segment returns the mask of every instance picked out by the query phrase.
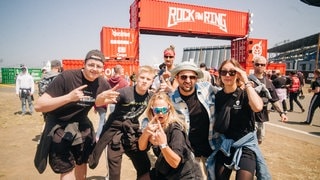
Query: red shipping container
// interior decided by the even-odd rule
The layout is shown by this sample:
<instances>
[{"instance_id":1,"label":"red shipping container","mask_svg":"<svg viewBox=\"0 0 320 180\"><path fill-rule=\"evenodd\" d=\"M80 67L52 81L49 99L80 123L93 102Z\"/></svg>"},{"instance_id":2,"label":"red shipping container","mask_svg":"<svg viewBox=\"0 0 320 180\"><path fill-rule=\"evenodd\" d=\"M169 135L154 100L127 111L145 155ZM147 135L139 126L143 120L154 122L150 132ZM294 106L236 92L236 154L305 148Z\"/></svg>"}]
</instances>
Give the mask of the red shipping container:
<instances>
[{"instance_id":1,"label":"red shipping container","mask_svg":"<svg viewBox=\"0 0 320 180\"><path fill-rule=\"evenodd\" d=\"M101 48L102 53L104 54L107 60L110 59L132 59L137 60L139 57L139 44L138 31L135 29L123 28L107 27L103 27L100 34Z\"/></svg>"},{"instance_id":2,"label":"red shipping container","mask_svg":"<svg viewBox=\"0 0 320 180\"><path fill-rule=\"evenodd\" d=\"M80 69L84 67L84 60L82 59L62 59L62 65L64 70L75 69Z\"/></svg>"},{"instance_id":3,"label":"red shipping container","mask_svg":"<svg viewBox=\"0 0 320 180\"><path fill-rule=\"evenodd\" d=\"M139 29L140 33L149 34L169 35L176 36L199 37L210 38L231 39L243 37L248 34L249 20L249 13L231 10L220 9L216 8L193 5L163 1L147 0L136 0L130 7L130 28Z\"/></svg>"},{"instance_id":4,"label":"red shipping container","mask_svg":"<svg viewBox=\"0 0 320 180\"><path fill-rule=\"evenodd\" d=\"M267 70L271 70L271 71L273 70L280 71L281 74L284 75L286 74L286 64L284 63L268 63L267 68Z\"/></svg>"},{"instance_id":5,"label":"red shipping container","mask_svg":"<svg viewBox=\"0 0 320 180\"><path fill-rule=\"evenodd\" d=\"M104 62L104 76L107 78L111 77L111 76L113 73L113 68L117 65L121 65L124 69L124 75L127 77L131 77L129 76L136 72L136 75L139 68L139 61L125 60L109 60ZM80 69L84 67L84 60L82 59L64 59L63 58L62 63L64 70L76 69Z\"/></svg>"},{"instance_id":6,"label":"red shipping container","mask_svg":"<svg viewBox=\"0 0 320 180\"><path fill-rule=\"evenodd\" d=\"M267 57L267 41L266 39L246 38L245 39L235 40L231 42L231 57L237 60L246 68L246 66L251 65L254 57L257 56L262 56Z\"/></svg>"}]
</instances>

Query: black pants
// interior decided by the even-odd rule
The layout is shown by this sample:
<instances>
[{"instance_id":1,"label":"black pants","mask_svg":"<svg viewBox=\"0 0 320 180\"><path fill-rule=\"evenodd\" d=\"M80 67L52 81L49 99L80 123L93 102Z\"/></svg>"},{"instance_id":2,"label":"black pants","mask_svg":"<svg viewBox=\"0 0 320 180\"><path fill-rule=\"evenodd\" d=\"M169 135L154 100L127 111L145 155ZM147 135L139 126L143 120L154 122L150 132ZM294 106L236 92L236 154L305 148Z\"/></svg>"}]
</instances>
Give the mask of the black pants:
<instances>
[{"instance_id":1,"label":"black pants","mask_svg":"<svg viewBox=\"0 0 320 180\"><path fill-rule=\"evenodd\" d=\"M318 108L320 108L320 95L316 94L312 97L312 98L310 102L309 109L308 108L308 113L306 121L309 124L311 124L314 114L315 110Z\"/></svg>"},{"instance_id":2,"label":"black pants","mask_svg":"<svg viewBox=\"0 0 320 180\"><path fill-rule=\"evenodd\" d=\"M120 145L120 149L113 149L111 144L110 143L107 149L108 162L109 170L109 179L116 180L120 180L121 167L122 159L122 155L125 153L131 160L137 172L137 179L142 175L143 175L149 172L151 167L151 164L146 151L125 151L121 143Z\"/></svg>"},{"instance_id":3,"label":"black pants","mask_svg":"<svg viewBox=\"0 0 320 180\"><path fill-rule=\"evenodd\" d=\"M291 112L293 109L293 101L299 106L302 111L303 108L301 104L298 99L299 92L298 91L296 92L290 92L289 95L289 102Z\"/></svg>"}]
</instances>

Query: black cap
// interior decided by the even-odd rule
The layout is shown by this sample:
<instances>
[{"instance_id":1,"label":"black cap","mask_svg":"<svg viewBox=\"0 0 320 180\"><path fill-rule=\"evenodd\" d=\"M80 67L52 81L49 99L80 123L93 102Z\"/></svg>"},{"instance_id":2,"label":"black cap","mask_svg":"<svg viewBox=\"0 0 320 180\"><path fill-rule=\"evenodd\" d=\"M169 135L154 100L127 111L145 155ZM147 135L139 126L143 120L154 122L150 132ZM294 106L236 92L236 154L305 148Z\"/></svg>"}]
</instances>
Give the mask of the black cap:
<instances>
[{"instance_id":1,"label":"black cap","mask_svg":"<svg viewBox=\"0 0 320 180\"><path fill-rule=\"evenodd\" d=\"M85 61L89 60L90 59L101 61L103 64L105 60L105 57L101 51L99 50L92 50L88 52L86 56Z\"/></svg>"}]
</instances>

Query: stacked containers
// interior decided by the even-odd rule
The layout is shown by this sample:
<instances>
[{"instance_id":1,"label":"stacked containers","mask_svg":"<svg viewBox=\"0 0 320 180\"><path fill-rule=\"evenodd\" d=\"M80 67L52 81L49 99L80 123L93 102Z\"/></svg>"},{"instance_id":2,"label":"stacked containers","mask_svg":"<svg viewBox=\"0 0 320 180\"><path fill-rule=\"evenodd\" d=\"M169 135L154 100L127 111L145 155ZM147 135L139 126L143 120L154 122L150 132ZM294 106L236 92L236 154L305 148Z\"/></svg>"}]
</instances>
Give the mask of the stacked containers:
<instances>
[{"instance_id":1,"label":"stacked containers","mask_svg":"<svg viewBox=\"0 0 320 180\"><path fill-rule=\"evenodd\" d=\"M1 68L2 82L2 84L15 84L16 76L21 72L21 68ZM42 76L42 72L40 68L29 68L28 71L33 77L35 82L36 82L40 80Z\"/></svg>"}]
</instances>

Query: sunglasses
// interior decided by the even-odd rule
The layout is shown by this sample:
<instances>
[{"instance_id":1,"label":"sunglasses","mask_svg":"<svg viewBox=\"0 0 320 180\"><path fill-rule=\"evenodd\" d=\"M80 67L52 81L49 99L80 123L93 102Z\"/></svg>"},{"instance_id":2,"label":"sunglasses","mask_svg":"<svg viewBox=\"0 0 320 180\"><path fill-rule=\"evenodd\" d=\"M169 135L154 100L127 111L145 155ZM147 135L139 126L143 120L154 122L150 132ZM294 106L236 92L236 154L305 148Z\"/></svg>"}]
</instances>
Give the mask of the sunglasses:
<instances>
[{"instance_id":1,"label":"sunglasses","mask_svg":"<svg viewBox=\"0 0 320 180\"><path fill-rule=\"evenodd\" d=\"M88 67L92 69L94 69L95 68L101 70L99 69L103 69L103 66L92 63L86 65L88 66Z\"/></svg>"},{"instance_id":2,"label":"sunglasses","mask_svg":"<svg viewBox=\"0 0 320 180\"><path fill-rule=\"evenodd\" d=\"M152 108L154 114L158 114L162 113L163 114L167 114L169 109L167 108L169 107L154 107L156 108Z\"/></svg>"},{"instance_id":3,"label":"sunglasses","mask_svg":"<svg viewBox=\"0 0 320 180\"><path fill-rule=\"evenodd\" d=\"M266 66L266 64L256 63L253 64L257 67L262 66L262 67Z\"/></svg>"},{"instance_id":4,"label":"sunglasses","mask_svg":"<svg viewBox=\"0 0 320 180\"><path fill-rule=\"evenodd\" d=\"M197 76L194 76L190 75L192 76L182 75L179 77L183 80L185 80L189 78L191 80L196 80L197 78Z\"/></svg>"},{"instance_id":5,"label":"sunglasses","mask_svg":"<svg viewBox=\"0 0 320 180\"><path fill-rule=\"evenodd\" d=\"M220 72L219 72L221 76L227 76L225 75L229 74L229 76L235 76L237 72L238 71L232 70L229 71L225 70L220 70Z\"/></svg>"},{"instance_id":6,"label":"sunglasses","mask_svg":"<svg viewBox=\"0 0 320 180\"><path fill-rule=\"evenodd\" d=\"M170 58L170 59L175 57L173 56L164 56L164 58Z\"/></svg>"}]
</instances>

